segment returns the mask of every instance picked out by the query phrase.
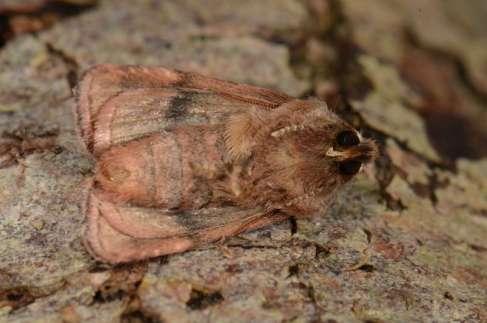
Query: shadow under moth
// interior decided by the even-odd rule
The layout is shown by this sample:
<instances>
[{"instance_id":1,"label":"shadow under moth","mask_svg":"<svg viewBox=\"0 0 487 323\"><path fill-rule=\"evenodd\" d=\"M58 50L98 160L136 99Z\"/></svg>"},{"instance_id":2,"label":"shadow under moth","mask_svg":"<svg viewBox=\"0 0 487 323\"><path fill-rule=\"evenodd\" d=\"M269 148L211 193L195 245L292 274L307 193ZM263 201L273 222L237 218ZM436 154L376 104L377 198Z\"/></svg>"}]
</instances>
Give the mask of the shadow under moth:
<instances>
[{"instance_id":1,"label":"shadow under moth","mask_svg":"<svg viewBox=\"0 0 487 323\"><path fill-rule=\"evenodd\" d=\"M158 67L99 65L87 71L78 86L76 115L78 131L87 149L96 161L96 168L84 209L87 221L84 237L86 247L96 259L111 263L129 262L183 251L285 220L292 216L303 218L323 214L338 189L358 172L363 165L375 157L377 149L373 141L362 138L358 132L328 109L323 101L297 99L277 91L224 81L195 74Z\"/></svg>"}]
</instances>

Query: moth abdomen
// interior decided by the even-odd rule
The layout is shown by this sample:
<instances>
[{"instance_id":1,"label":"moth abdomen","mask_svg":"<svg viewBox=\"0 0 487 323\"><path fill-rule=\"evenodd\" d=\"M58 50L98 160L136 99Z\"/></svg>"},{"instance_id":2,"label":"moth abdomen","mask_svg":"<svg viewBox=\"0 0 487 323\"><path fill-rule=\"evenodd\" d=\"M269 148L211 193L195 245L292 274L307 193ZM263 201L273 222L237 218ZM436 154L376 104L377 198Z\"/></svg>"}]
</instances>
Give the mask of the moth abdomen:
<instances>
[{"instance_id":1,"label":"moth abdomen","mask_svg":"<svg viewBox=\"0 0 487 323\"><path fill-rule=\"evenodd\" d=\"M221 155L216 144L218 136L215 132L207 131L197 126L187 126L168 131L155 134L132 141L126 144L113 147L101 154L95 179L98 186L118 201L146 207L156 207L168 209L194 209L206 204L211 200L212 194L211 188L208 184L222 166L221 162Z\"/></svg>"}]
</instances>

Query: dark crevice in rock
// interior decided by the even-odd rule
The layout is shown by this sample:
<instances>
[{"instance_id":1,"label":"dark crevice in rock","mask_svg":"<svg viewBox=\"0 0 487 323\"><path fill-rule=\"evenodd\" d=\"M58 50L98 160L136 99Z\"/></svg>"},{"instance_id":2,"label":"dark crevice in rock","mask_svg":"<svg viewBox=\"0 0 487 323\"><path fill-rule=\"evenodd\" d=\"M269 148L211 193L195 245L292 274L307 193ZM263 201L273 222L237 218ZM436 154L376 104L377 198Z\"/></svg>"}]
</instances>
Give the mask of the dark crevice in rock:
<instances>
[{"instance_id":1,"label":"dark crevice in rock","mask_svg":"<svg viewBox=\"0 0 487 323\"><path fill-rule=\"evenodd\" d=\"M487 247L482 246L473 244L468 244L469 247L473 250L479 253L487 253Z\"/></svg>"},{"instance_id":2,"label":"dark crevice in rock","mask_svg":"<svg viewBox=\"0 0 487 323\"><path fill-rule=\"evenodd\" d=\"M294 276L297 276L299 273L299 265L297 264L293 264L288 267L288 274L287 278Z\"/></svg>"},{"instance_id":3,"label":"dark crevice in rock","mask_svg":"<svg viewBox=\"0 0 487 323\"><path fill-rule=\"evenodd\" d=\"M384 148L384 144L385 140L378 140L380 152L379 157L375 161L376 171L375 176L380 186L381 190L386 190L385 189L391 182L396 172L389 156L385 153Z\"/></svg>"},{"instance_id":4,"label":"dark crevice in rock","mask_svg":"<svg viewBox=\"0 0 487 323\"><path fill-rule=\"evenodd\" d=\"M97 1L95 0L76 1L50 0L38 0L38 1L27 3L21 3L13 5L0 5L0 49L9 41L19 35L27 33L35 33L49 28L57 22L66 18L78 15L88 10L96 7Z\"/></svg>"},{"instance_id":5,"label":"dark crevice in rock","mask_svg":"<svg viewBox=\"0 0 487 323\"><path fill-rule=\"evenodd\" d=\"M7 306L11 308L15 311L20 309L36 301L36 299L49 296L66 287L66 283L64 280L53 284L54 285L48 285L41 287L23 286L19 286L6 289L0 291L0 308Z\"/></svg>"},{"instance_id":6,"label":"dark crevice in rock","mask_svg":"<svg viewBox=\"0 0 487 323\"><path fill-rule=\"evenodd\" d=\"M423 185L416 183L409 183L410 186L415 192L418 196L422 196L428 198L432 202L433 206L437 204L438 200L436 193L438 189L446 187L449 184L447 180L440 181L436 172L432 172L432 174L428 176L428 185Z\"/></svg>"},{"instance_id":7,"label":"dark crevice in rock","mask_svg":"<svg viewBox=\"0 0 487 323\"><path fill-rule=\"evenodd\" d=\"M99 273L104 272L111 269L113 266L109 264L101 262L95 262L95 264L87 271L90 273Z\"/></svg>"},{"instance_id":8,"label":"dark crevice in rock","mask_svg":"<svg viewBox=\"0 0 487 323\"><path fill-rule=\"evenodd\" d=\"M291 235L293 235L297 233L298 229L297 221L295 217L291 217L289 218L290 226Z\"/></svg>"},{"instance_id":9,"label":"dark crevice in rock","mask_svg":"<svg viewBox=\"0 0 487 323\"><path fill-rule=\"evenodd\" d=\"M125 323L156 323L163 322L157 315L152 313L144 308L141 304L139 297L133 296L131 300L126 304L128 304L124 311L120 317L120 322Z\"/></svg>"},{"instance_id":10,"label":"dark crevice in rock","mask_svg":"<svg viewBox=\"0 0 487 323\"><path fill-rule=\"evenodd\" d=\"M406 181L409 186L414 192L418 196L430 200L434 207L438 203L438 198L435 191L441 188L444 188L449 185L448 179L444 179L440 181L436 172L432 172L431 174L427 175L427 184L417 182L413 182L409 181L407 177L407 173L402 169L396 168L395 173L399 175L404 181Z\"/></svg>"},{"instance_id":11,"label":"dark crevice in rock","mask_svg":"<svg viewBox=\"0 0 487 323\"><path fill-rule=\"evenodd\" d=\"M266 245L262 245L246 244L232 243L234 244L225 244L225 247L234 248L241 248L246 250L251 249L279 249L283 246Z\"/></svg>"},{"instance_id":12,"label":"dark crevice in rock","mask_svg":"<svg viewBox=\"0 0 487 323\"><path fill-rule=\"evenodd\" d=\"M388 137L394 139L395 143L404 151L418 159L426 164L428 168L432 170L432 174L428 178L428 185L423 185L415 183L407 183L417 195L424 197L429 198L433 204L437 203L436 189L444 187L449 183L439 181L435 170L441 170L456 173L456 165L452 163L448 163L444 161L440 162L433 161L413 150L405 143L393 137ZM375 162L377 167L376 177L380 185L383 196L389 196L385 190L390 183L394 175L398 173L387 154L386 155L382 150L380 156ZM374 137L383 138L384 141L386 136L383 132L372 130L375 132ZM389 201L387 197L385 201Z\"/></svg>"},{"instance_id":13,"label":"dark crevice in rock","mask_svg":"<svg viewBox=\"0 0 487 323\"><path fill-rule=\"evenodd\" d=\"M134 298L138 288L141 283L147 269L147 263L139 263L137 264L126 264L110 269L110 276L98 289L95 293L93 300L94 303L103 303L117 300Z\"/></svg>"},{"instance_id":14,"label":"dark crevice in rock","mask_svg":"<svg viewBox=\"0 0 487 323\"><path fill-rule=\"evenodd\" d=\"M375 177L379 185L379 191L381 196L390 210L401 211L405 210L406 208L401 201L394 198L387 192L387 188L396 174L397 172L391 160L388 156L383 149L385 140L385 134L377 133L373 136L380 139L381 145L380 143L379 147L381 151L379 157L375 161L376 168Z\"/></svg>"},{"instance_id":15,"label":"dark crevice in rock","mask_svg":"<svg viewBox=\"0 0 487 323\"><path fill-rule=\"evenodd\" d=\"M8 306L15 310L22 307L26 306L31 303L35 302L35 298L32 292L26 287L19 287L17 288L9 289L4 291L0 291L0 308L4 306Z\"/></svg>"},{"instance_id":16,"label":"dark crevice in rock","mask_svg":"<svg viewBox=\"0 0 487 323\"><path fill-rule=\"evenodd\" d=\"M373 265L369 264L364 264L359 267L356 269L366 272L372 272L376 271L376 269Z\"/></svg>"},{"instance_id":17,"label":"dark crevice in rock","mask_svg":"<svg viewBox=\"0 0 487 323\"><path fill-rule=\"evenodd\" d=\"M166 256L162 256L158 258L159 265L162 267L163 266L169 263L169 256L165 255Z\"/></svg>"},{"instance_id":18,"label":"dark crevice in rock","mask_svg":"<svg viewBox=\"0 0 487 323\"><path fill-rule=\"evenodd\" d=\"M366 235L367 239L367 243L370 244L372 240L372 233L369 229L363 228L362 230Z\"/></svg>"},{"instance_id":19,"label":"dark crevice in rock","mask_svg":"<svg viewBox=\"0 0 487 323\"><path fill-rule=\"evenodd\" d=\"M321 258L325 258L329 256L331 253L330 249L329 249L318 244L315 244L315 248L316 250L315 255L315 259Z\"/></svg>"},{"instance_id":20,"label":"dark crevice in rock","mask_svg":"<svg viewBox=\"0 0 487 323\"><path fill-rule=\"evenodd\" d=\"M310 300L314 307L315 311L313 318L309 321L312 322L321 322L321 315L324 311L324 309L320 306L316 297L316 294L315 289L312 285L306 284L304 284L306 291L307 296Z\"/></svg>"},{"instance_id":21,"label":"dark crevice in rock","mask_svg":"<svg viewBox=\"0 0 487 323\"><path fill-rule=\"evenodd\" d=\"M401 200L396 199L384 190L385 191L381 191L381 194L384 199L389 210L401 212L407 209L407 207L403 204Z\"/></svg>"},{"instance_id":22,"label":"dark crevice in rock","mask_svg":"<svg viewBox=\"0 0 487 323\"><path fill-rule=\"evenodd\" d=\"M49 53L54 56L58 58L65 64L67 71L66 75L66 79L71 89L75 88L78 82L79 78L79 65L75 58L64 51L56 47L50 43L46 42L45 45Z\"/></svg>"},{"instance_id":23,"label":"dark crevice in rock","mask_svg":"<svg viewBox=\"0 0 487 323\"><path fill-rule=\"evenodd\" d=\"M146 313L140 310L138 310L131 312L122 314L119 320L123 323L158 323L162 322L157 316Z\"/></svg>"},{"instance_id":24,"label":"dark crevice in rock","mask_svg":"<svg viewBox=\"0 0 487 323\"><path fill-rule=\"evenodd\" d=\"M210 292L206 292L198 290L192 289L190 298L185 305L192 310L202 310L206 308L217 304L223 301L224 299L222 295L219 291Z\"/></svg>"},{"instance_id":25,"label":"dark crevice in rock","mask_svg":"<svg viewBox=\"0 0 487 323\"><path fill-rule=\"evenodd\" d=\"M384 323L384 321L379 319L367 319L363 320L363 323Z\"/></svg>"},{"instance_id":26,"label":"dark crevice in rock","mask_svg":"<svg viewBox=\"0 0 487 323\"><path fill-rule=\"evenodd\" d=\"M124 298L125 294L122 290L114 288L115 287L110 285L106 285L97 291L93 297L93 301L96 303L101 303L110 302L116 300L120 300Z\"/></svg>"},{"instance_id":27,"label":"dark crevice in rock","mask_svg":"<svg viewBox=\"0 0 487 323\"><path fill-rule=\"evenodd\" d=\"M447 290L444 294L444 298L448 299L449 300L454 300L454 299L450 292L448 291Z\"/></svg>"}]
</instances>

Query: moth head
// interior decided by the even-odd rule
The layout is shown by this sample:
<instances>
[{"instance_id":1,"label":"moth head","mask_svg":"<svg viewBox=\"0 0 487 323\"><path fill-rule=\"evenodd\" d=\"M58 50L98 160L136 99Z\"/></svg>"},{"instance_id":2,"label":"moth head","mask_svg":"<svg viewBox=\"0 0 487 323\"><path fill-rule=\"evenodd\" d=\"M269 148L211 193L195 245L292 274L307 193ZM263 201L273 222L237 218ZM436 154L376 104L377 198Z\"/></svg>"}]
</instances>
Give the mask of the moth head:
<instances>
[{"instance_id":1,"label":"moth head","mask_svg":"<svg viewBox=\"0 0 487 323\"><path fill-rule=\"evenodd\" d=\"M315 177L322 172L323 176L338 175L343 179L337 182L346 181L359 172L364 164L368 163L376 157L378 150L374 140L363 138L361 134L337 115L327 108L326 103L316 100L297 100L284 106L281 110L276 112L269 124L278 124L272 128L270 136L275 139L276 145L281 147L290 157L288 163L301 165L299 173L308 172L302 169L312 169L311 175ZM286 161L284 158L280 160Z\"/></svg>"},{"instance_id":2,"label":"moth head","mask_svg":"<svg viewBox=\"0 0 487 323\"><path fill-rule=\"evenodd\" d=\"M363 138L359 132L351 128L342 130L336 133L332 144L325 153L326 158L330 159L336 165L337 171L342 177L350 177L358 173L362 169L363 165L373 160L377 156L378 150L376 145L373 140Z\"/></svg>"},{"instance_id":3,"label":"moth head","mask_svg":"<svg viewBox=\"0 0 487 323\"><path fill-rule=\"evenodd\" d=\"M291 199L284 205L277 206L293 214L304 214L311 213L315 205L322 211L326 208L337 189L349 180L361 170L363 165L375 158L378 150L374 141L362 137L360 133L353 128L337 115L328 109L325 103L317 100L298 100L278 108L266 122L264 129L269 130L261 153L269 170L266 175L266 182L270 186L286 192Z\"/></svg>"},{"instance_id":4,"label":"moth head","mask_svg":"<svg viewBox=\"0 0 487 323\"><path fill-rule=\"evenodd\" d=\"M275 147L267 157L271 159L274 172L273 183L275 187L283 188L292 198L283 205L278 205L279 208L291 214L305 215L323 212L329 205L331 200L339 188L351 179L362 169L364 165L375 158L378 150L374 141L362 137L359 132L348 125L342 120L332 121L328 118L328 125L324 126L308 127L304 129L298 129L292 134L279 137Z\"/></svg>"},{"instance_id":5,"label":"moth head","mask_svg":"<svg viewBox=\"0 0 487 323\"><path fill-rule=\"evenodd\" d=\"M277 110L265 121L270 133L267 137L268 147L265 151L265 157L272 169L276 170L277 181L288 190L301 191L296 195L323 196L327 195L349 180L362 169L362 166L376 157L378 150L374 141L362 137L360 133L338 116L327 108L326 103L316 100L297 100L284 105Z\"/></svg>"}]
</instances>

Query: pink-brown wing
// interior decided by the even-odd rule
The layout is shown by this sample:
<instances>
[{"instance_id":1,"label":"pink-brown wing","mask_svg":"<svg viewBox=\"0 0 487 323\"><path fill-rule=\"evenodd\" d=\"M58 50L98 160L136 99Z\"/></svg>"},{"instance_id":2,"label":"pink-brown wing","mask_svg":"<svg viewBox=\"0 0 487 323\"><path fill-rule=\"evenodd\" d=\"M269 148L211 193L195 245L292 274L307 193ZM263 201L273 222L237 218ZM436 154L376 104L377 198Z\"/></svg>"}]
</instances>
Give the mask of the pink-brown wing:
<instances>
[{"instance_id":1,"label":"pink-brown wing","mask_svg":"<svg viewBox=\"0 0 487 323\"><path fill-rule=\"evenodd\" d=\"M276 212L272 213L255 210L243 210L235 208L205 209L184 213L176 213L158 209L143 208L124 205L116 205L104 196L102 192L94 190L91 193L86 206L87 219L88 223L84 238L86 247L94 257L100 260L112 263L119 263L135 261L189 250L209 242L236 235L242 232L262 227L288 219L287 215Z\"/></svg>"},{"instance_id":2,"label":"pink-brown wing","mask_svg":"<svg viewBox=\"0 0 487 323\"><path fill-rule=\"evenodd\" d=\"M77 88L78 100L76 115L78 130L89 151L96 155L112 145L123 143L166 128L171 124L184 122L197 123L207 123L216 122L224 116L254 106L271 109L294 99L283 93L253 86L233 83L203 76L198 74L182 72L161 67L122 66L112 65L97 65L86 72Z\"/></svg>"}]
</instances>

